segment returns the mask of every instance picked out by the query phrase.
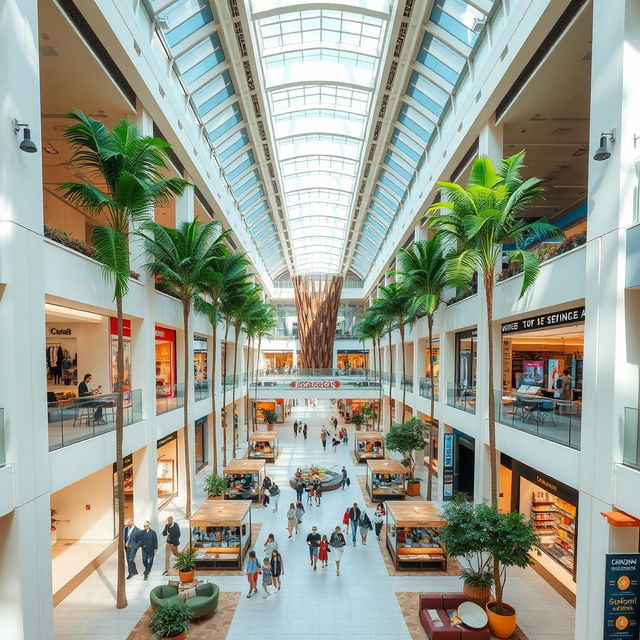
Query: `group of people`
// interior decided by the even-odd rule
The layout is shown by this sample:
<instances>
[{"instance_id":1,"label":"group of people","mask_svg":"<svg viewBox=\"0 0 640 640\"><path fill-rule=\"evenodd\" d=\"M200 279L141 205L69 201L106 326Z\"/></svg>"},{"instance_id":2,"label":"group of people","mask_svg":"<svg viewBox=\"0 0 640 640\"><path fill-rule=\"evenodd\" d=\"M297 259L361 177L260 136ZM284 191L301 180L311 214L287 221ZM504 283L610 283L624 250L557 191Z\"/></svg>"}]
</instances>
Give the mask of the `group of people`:
<instances>
[{"instance_id":1,"label":"group of people","mask_svg":"<svg viewBox=\"0 0 640 640\"><path fill-rule=\"evenodd\" d=\"M143 529L139 529L134 523L132 519L128 519L124 531L125 553L128 571L127 580L138 574L136 559L137 552L141 549L144 572L144 580L147 580L153 566L154 557L158 549L158 538L156 532L152 529L149 521L144 522ZM166 538L165 555L165 567L163 575L168 575L170 567L170 559L172 555L177 556L181 533L179 525L174 521L173 516L168 516L162 535Z\"/></svg>"},{"instance_id":2,"label":"group of people","mask_svg":"<svg viewBox=\"0 0 640 640\"><path fill-rule=\"evenodd\" d=\"M294 433L294 437L297 438L298 432L302 432L304 439L307 439L308 427L306 423L301 423L303 422L298 423L298 421L295 421L293 427Z\"/></svg>"},{"instance_id":3,"label":"group of people","mask_svg":"<svg viewBox=\"0 0 640 640\"><path fill-rule=\"evenodd\" d=\"M352 542L356 547L357 534L359 528L362 544L366 545L367 536L369 531L375 529L376 538L379 540L386 513L385 505L382 502L378 504L371 519L365 511L359 508L358 504L354 502L352 506L346 509L343 516L343 525L345 525L347 534L349 533L349 528L351 528Z\"/></svg>"},{"instance_id":4,"label":"group of people","mask_svg":"<svg viewBox=\"0 0 640 640\"><path fill-rule=\"evenodd\" d=\"M340 526L336 526L329 539L324 535L318 534L318 528L314 525L307 536L306 541L309 549L310 561L310 565L315 572L319 560L323 569L328 566L329 553L332 553L336 564L336 575L340 576L340 564L346 544L345 537Z\"/></svg>"},{"instance_id":5,"label":"group of people","mask_svg":"<svg viewBox=\"0 0 640 640\"><path fill-rule=\"evenodd\" d=\"M278 505L281 492L277 484L267 474L263 481L262 489L263 499L263 506L266 507L273 500L273 511L274 513L278 511Z\"/></svg>"},{"instance_id":6,"label":"group of people","mask_svg":"<svg viewBox=\"0 0 640 640\"><path fill-rule=\"evenodd\" d=\"M250 599L252 595L257 594L257 582L260 575L262 575L263 598L266 598L281 589L281 579L284 574L284 566L282 557L278 550L278 543L276 542L274 534L270 533L264 543L264 557L261 564L258 560L254 549L249 552L245 567L245 572L247 576L249 584L249 591L246 597ZM273 591L270 591L269 587L273 587Z\"/></svg>"}]
</instances>

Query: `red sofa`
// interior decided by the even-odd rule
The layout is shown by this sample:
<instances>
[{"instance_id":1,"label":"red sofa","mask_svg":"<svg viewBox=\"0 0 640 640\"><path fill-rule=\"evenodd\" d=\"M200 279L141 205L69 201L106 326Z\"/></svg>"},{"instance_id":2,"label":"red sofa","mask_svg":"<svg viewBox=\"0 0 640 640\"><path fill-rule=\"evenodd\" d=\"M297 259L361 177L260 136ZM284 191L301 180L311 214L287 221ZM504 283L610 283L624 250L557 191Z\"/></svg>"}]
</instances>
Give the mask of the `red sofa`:
<instances>
[{"instance_id":1,"label":"red sofa","mask_svg":"<svg viewBox=\"0 0 640 640\"><path fill-rule=\"evenodd\" d=\"M490 633L487 627L479 630L461 626L455 626L451 624L448 612L457 609L459 605L468 599L463 594L432 593L419 595L419 615L421 623L430 640L490 640Z\"/></svg>"}]
</instances>

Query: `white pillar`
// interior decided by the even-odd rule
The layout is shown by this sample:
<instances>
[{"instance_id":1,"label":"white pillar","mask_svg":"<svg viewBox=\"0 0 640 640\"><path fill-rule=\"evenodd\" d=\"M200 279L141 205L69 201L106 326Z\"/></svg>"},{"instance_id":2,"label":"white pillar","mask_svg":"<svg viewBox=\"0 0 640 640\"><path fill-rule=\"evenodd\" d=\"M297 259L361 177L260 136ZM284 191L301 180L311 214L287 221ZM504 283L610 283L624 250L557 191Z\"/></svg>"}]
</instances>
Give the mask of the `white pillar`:
<instances>
[{"instance_id":1,"label":"white pillar","mask_svg":"<svg viewBox=\"0 0 640 640\"><path fill-rule=\"evenodd\" d=\"M194 193L193 188L186 188L181 196L176 197L175 202L175 217L176 227L183 222L192 222L194 219ZM187 181L191 181L190 175L185 175L184 177Z\"/></svg>"}]
</instances>

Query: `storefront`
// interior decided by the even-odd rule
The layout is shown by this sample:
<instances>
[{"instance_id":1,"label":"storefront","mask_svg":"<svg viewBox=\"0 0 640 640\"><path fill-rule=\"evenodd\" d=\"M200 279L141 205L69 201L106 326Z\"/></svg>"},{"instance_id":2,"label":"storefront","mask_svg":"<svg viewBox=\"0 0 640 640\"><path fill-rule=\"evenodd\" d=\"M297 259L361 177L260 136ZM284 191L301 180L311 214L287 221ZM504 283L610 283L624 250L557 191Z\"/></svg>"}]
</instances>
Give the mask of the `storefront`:
<instances>
[{"instance_id":1,"label":"storefront","mask_svg":"<svg viewBox=\"0 0 640 640\"><path fill-rule=\"evenodd\" d=\"M157 441L157 476L158 498L159 509L168 503L171 499L177 495L177 432L172 433Z\"/></svg>"},{"instance_id":2,"label":"storefront","mask_svg":"<svg viewBox=\"0 0 640 640\"><path fill-rule=\"evenodd\" d=\"M288 351L284 352L263 352L263 368L268 371L276 371L289 370L293 368L293 351Z\"/></svg>"},{"instance_id":3,"label":"storefront","mask_svg":"<svg viewBox=\"0 0 640 640\"><path fill-rule=\"evenodd\" d=\"M477 359L478 344L477 335L477 328L455 334L455 381L458 386L463 389L475 389L476 385Z\"/></svg>"},{"instance_id":4,"label":"storefront","mask_svg":"<svg viewBox=\"0 0 640 640\"><path fill-rule=\"evenodd\" d=\"M155 351L156 391L157 397L174 397L176 394L175 383L176 385L176 332L171 329L156 326L155 331Z\"/></svg>"},{"instance_id":5,"label":"storefront","mask_svg":"<svg viewBox=\"0 0 640 640\"><path fill-rule=\"evenodd\" d=\"M277 418L276 422L280 423L284 421L285 411L285 403L283 399L278 399L271 401L259 401L255 403L255 414L258 421L265 423L262 411L269 410L275 411Z\"/></svg>"},{"instance_id":6,"label":"storefront","mask_svg":"<svg viewBox=\"0 0 640 640\"><path fill-rule=\"evenodd\" d=\"M124 492L125 521L133 517L133 480L134 476L133 461L133 454L123 457ZM113 481L114 493L113 504L114 522L113 524L114 536L117 535L117 515L118 511L117 480L117 466L115 462L113 465Z\"/></svg>"},{"instance_id":7,"label":"storefront","mask_svg":"<svg viewBox=\"0 0 640 640\"><path fill-rule=\"evenodd\" d=\"M208 463L207 452L207 417L205 416L195 421L195 460L196 472L201 470Z\"/></svg>"},{"instance_id":8,"label":"storefront","mask_svg":"<svg viewBox=\"0 0 640 640\"><path fill-rule=\"evenodd\" d=\"M337 368L346 370L355 369L367 369L369 360L369 350L337 350Z\"/></svg>"},{"instance_id":9,"label":"storefront","mask_svg":"<svg viewBox=\"0 0 640 640\"><path fill-rule=\"evenodd\" d=\"M540 538L540 544L531 551L532 563L537 572L570 601L573 593L573 603L575 604L576 549L578 532L578 491L549 476L501 453L500 480L500 488L501 500L499 505L502 510L518 511L534 523L534 527Z\"/></svg>"},{"instance_id":10,"label":"storefront","mask_svg":"<svg viewBox=\"0 0 640 640\"><path fill-rule=\"evenodd\" d=\"M199 384L205 386L208 379L208 341L206 337L195 335L193 345L194 371L194 376L195 388L197 389Z\"/></svg>"},{"instance_id":11,"label":"storefront","mask_svg":"<svg viewBox=\"0 0 640 640\"><path fill-rule=\"evenodd\" d=\"M124 364L123 391L128 391L132 389L131 376L131 324L130 320L124 319L122 324L123 338L123 354ZM110 342L111 372L111 391L115 392L115 385L117 377L117 359L118 337L118 319L110 316L109 320Z\"/></svg>"},{"instance_id":12,"label":"storefront","mask_svg":"<svg viewBox=\"0 0 640 640\"><path fill-rule=\"evenodd\" d=\"M475 457L475 439L445 425L443 461L443 500L449 501L458 493L465 493L471 501L474 495Z\"/></svg>"},{"instance_id":13,"label":"storefront","mask_svg":"<svg viewBox=\"0 0 640 640\"><path fill-rule=\"evenodd\" d=\"M440 350L440 342L439 338L436 338L431 341L431 355L433 370L433 374L437 387L437 382L439 378ZM429 344L427 340L425 351L425 368L424 375L428 378L431 374L429 362Z\"/></svg>"}]
</instances>

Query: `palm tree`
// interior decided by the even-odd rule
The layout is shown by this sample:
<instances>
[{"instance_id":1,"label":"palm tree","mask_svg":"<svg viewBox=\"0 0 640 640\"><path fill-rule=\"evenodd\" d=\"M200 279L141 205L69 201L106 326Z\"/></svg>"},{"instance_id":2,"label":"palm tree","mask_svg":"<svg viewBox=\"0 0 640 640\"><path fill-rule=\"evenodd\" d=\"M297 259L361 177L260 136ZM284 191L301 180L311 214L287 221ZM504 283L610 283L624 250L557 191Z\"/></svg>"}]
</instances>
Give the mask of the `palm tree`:
<instances>
[{"instance_id":1,"label":"palm tree","mask_svg":"<svg viewBox=\"0 0 640 640\"><path fill-rule=\"evenodd\" d=\"M434 454L435 400L435 384L433 368L433 354L432 349L434 316L441 303L444 290L452 284L447 274L447 260L446 255L448 250L442 242L440 236L437 232L430 240L415 242L409 249L401 249L399 256L400 268L398 272L410 289L414 297L410 311L414 315L425 315L427 319L429 348L428 352L429 364L429 375L431 382L429 433L430 442L429 449L429 464L426 499L431 501L433 480L432 467Z\"/></svg>"},{"instance_id":2,"label":"palm tree","mask_svg":"<svg viewBox=\"0 0 640 640\"><path fill-rule=\"evenodd\" d=\"M526 249L532 242L553 236L562 235L562 231L543 219L533 221L517 216L543 195L539 178L522 179L521 175L526 152L522 151L503 160L497 169L488 157L480 157L474 161L467 187L447 182L438 182L447 201L434 204L428 210L447 209L446 213L431 217L430 225L440 231L444 240L459 248L447 255L448 273L452 280L462 286L468 285L477 271L482 277L485 291L488 358L489 441L491 473L491 502L496 507L498 498L497 457L495 433L494 359L492 329L492 315L496 265L501 264L503 244L515 242L516 248L508 253L509 261L518 261L523 267L523 278L520 297L533 285L539 272L539 260L535 253ZM499 562L494 558L494 581L497 603L503 602Z\"/></svg>"},{"instance_id":3,"label":"palm tree","mask_svg":"<svg viewBox=\"0 0 640 640\"><path fill-rule=\"evenodd\" d=\"M376 318L385 324L389 339L391 377L389 385L389 396L391 400L391 390L393 375L393 361L391 347L391 334L396 327L399 331L402 353L402 382L403 394L402 398L403 410L403 416L406 402L406 388L404 384L406 373L405 334L405 324L413 319L410 313L411 302L408 287L402 282L393 282L385 286L378 286L379 296L374 302L372 307L376 312ZM393 422L390 410L389 421L389 430Z\"/></svg>"},{"instance_id":4,"label":"palm tree","mask_svg":"<svg viewBox=\"0 0 640 640\"><path fill-rule=\"evenodd\" d=\"M207 276L210 266L224 256L226 248L223 241L227 234L221 232L221 224L213 221L203 224L196 220L182 222L177 229L165 227L155 222L149 221L142 225L145 248L150 257L150 262L145 266L150 273L164 282L181 302L182 308L184 335L184 403L183 410L184 432L186 507L186 519L191 518L191 469L189 447L191 438L189 432L189 372L193 365L189 360L190 346L192 342L189 326L192 303L200 292Z\"/></svg>"},{"instance_id":5,"label":"palm tree","mask_svg":"<svg viewBox=\"0 0 640 640\"><path fill-rule=\"evenodd\" d=\"M261 345L263 337L268 337L277 325L276 309L270 304L264 303L264 311L261 317L256 330L256 334L258 338L258 342L257 351L255 357L255 402L257 405L258 373L258 368L261 349ZM257 417L252 411L252 417L253 431L257 430Z\"/></svg>"},{"instance_id":6,"label":"palm tree","mask_svg":"<svg viewBox=\"0 0 640 640\"><path fill-rule=\"evenodd\" d=\"M73 150L71 165L87 174L88 183L67 182L58 186L64 197L72 204L106 221L93 228L92 241L95 251L94 257L100 263L105 279L114 285L117 319L117 343L115 392L116 396L116 461L118 516L118 557L116 605L120 609L127 606L124 557L124 480L122 455L124 420L122 391L124 376L123 323L122 301L128 290L130 270L129 233L140 222L150 217L154 207L164 205L176 195L181 195L189 183L179 178L164 178L162 170L166 168L166 150L170 145L162 140L140 135L139 130L132 123L123 119L111 130L79 111L66 114L75 123L64 132L64 137Z\"/></svg>"},{"instance_id":7,"label":"palm tree","mask_svg":"<svg viewBox=\"0 0 640 640\"><path fill-rule=\"evenodd\" d=\"M220 317L220 311L225 293L225 288L236 286L244 281L248 261L244 255L239 253L232 253L227 248L225 254L218 260L211 262L204 275L204 281L201 287L201 295L194 300L194 307L196 311L207 316L212 327L214 373L213 377L211 398L212 406L212 414L214 422L213 429L213 474L218 474L218 453L216 419L217 415L215 365L217 361L217 330Z\"/></svg>"},{"instance_id":8,"label":"palm tree","mask_svg":"<svg viewBox=\"0 0 640 640\"><path fill-rule=\"evenodd\" d=\"M380 392L378 401L377 422L379 431L380 426L382 399L382 365L381 338L384 333L385 327L384 321L376 318L375 309L369 308L363 315L356 328L361 334L363 343L367 339L371 340L372 344L372 352L374 373L374 377L377 367L380 383ZM378 359L378 368L376 365L376 356Z\"/></svg>"}]
</instances>

